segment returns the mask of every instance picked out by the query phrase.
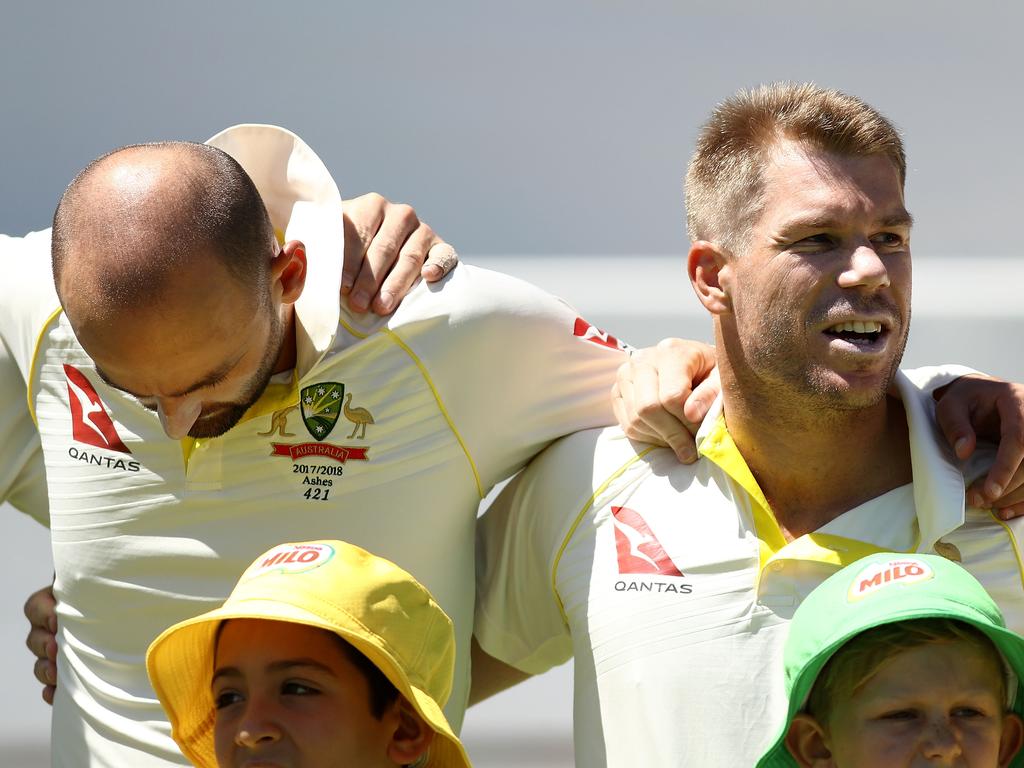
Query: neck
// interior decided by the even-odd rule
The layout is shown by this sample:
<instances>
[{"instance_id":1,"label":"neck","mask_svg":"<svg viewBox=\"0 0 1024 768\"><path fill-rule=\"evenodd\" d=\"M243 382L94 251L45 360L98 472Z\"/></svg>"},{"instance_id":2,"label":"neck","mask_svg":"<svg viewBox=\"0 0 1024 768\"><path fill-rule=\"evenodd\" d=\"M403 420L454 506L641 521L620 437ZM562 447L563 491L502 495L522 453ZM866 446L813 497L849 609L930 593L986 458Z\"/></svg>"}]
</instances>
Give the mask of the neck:
<instances>
[{"instance_id":1,"label":"neck","mask_svg":"<svg viewBox=\"0 0 1024 768\"><path fill-rule=\"evenodd\" d=\"M817 404L795 402L793 398L745 397L738 388L731 387L723 370L724 411L731 436L758 483L786 537L790 540L814 531L855 506L911 481L912 476L906 416L901 401L889 395L873 406L852 410L831 408Z\"/></svg>"},{"instance_id":2,"label":"neck","mask_svg":"<svg viewBox=\"0 0 1024 768\"><path fill-rule=\"evenodd\" d=\"M286 304L281 307L282 336L280 349L273 370L274 375L295 368L297 359L296 346L296 327L294 307L292 304Z\"/></svg>"}]
</instances>

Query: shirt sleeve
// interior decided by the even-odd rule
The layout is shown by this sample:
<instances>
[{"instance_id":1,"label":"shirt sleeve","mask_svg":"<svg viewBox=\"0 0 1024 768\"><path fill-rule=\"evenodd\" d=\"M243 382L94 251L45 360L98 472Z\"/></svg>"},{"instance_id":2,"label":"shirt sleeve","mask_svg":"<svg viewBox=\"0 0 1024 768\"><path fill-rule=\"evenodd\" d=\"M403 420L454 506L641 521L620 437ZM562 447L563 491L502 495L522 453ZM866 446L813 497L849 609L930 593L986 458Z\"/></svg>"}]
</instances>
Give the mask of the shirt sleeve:
<instances>
[{"instance_id":1,"label":"shirt sleeve","mask_svg":"<svg viewBox=\"0 0 1024 768\"><path fill-rule=\"evenodd\" d=\"M478 475L484 494L499 481L513 474L550 442L578 430L614 423L610 392L618 366L626 359L626 344L586 322L568 304L519 279L462 264L443 283L443 287L429 286L399 311L415 316L416 321L397 330L422 361ZM444 323L445 333L425 332L425 328Z\"/></svg>"},{"instance_id":2,"label":"shirt sleeve","mask_svg":"<svg viewBox=\"0 0 1024 768\"><path fill-rule=\"evenodd\" d=\"M22 238L0 235L0 271L18 279L0 281L0 389L0 485L0 498L44 524L48 524L48 508L44 466L39 436L28 407L28 384L36 343L45 321L59 306L52 284L50 265L49 230L29 234Z\"/></svg>"},{"instance_id":3,"label":"shirt sleeve","mask_svg":"<svg viewBox=\"0 0 1024 768\"><path fill-rule=\"evenodd\" d=\"M477 599L474 631L481 648L494 658L528 673L539 674L570 659L573 654L572 638L554 582L555 565L560 552L570 537L576 518L592 492L594 444L598 431L588 431L557 442L539 456L508 485L480 519L477 528Z\"/></svg>"},{"instance_id":4,"label":"shirt sleeve","mask_svg":"<svg viewBox=\"0 0 1024 768\"><path fill-rule=\"evenodd\" d=\"M974 369L960 365L946 364L947 365L928 366L911 369L904 369L903 372L914 385L924 392L931 393L965 375L977 373Z\"/></svg>"}]
</instances>

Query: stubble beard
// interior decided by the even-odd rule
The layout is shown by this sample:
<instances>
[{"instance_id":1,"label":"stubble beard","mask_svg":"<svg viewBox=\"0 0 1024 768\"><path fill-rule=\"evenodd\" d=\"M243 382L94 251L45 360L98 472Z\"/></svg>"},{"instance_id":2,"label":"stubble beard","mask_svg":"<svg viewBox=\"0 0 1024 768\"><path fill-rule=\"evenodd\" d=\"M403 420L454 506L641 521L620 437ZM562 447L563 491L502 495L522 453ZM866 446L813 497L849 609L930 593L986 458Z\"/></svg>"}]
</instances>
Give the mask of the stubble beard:
<instances>
[{"instance_id":1,"label":"stubble beard","mask_svg":"<svg viewBox=\"0 0 1024 768\"><path fill-rule=\"evenodd\" d=\"M814 310L805 321L792 311L776 312L764 318L754 337L756 341L748 351L751 368L759 382L763 400L782 410L793 408L805 414L810 410L822 418L833 412L837 418L848 418L850 414L876 406L884 399L895 377L905 349L909 324L909 308L906 318L888 301L868 303L856 308L865 314L883 307L891 317L904 320L902 325L889 331L900 335L887 368L879 378L878 386L869 390L852 390L846 386L841 374L804 354L793 354L794 350L804 350L810 333L807 328L820 326L824 312ZM800 333L794 334L792 329L800 329Z\"/></svg>"},{"instance_id":2,"label":"stubble beard","mask_svg":"<svg viewBox=\"0 0 1024 768\"><path fill-rule=\"evenodd\" d=\"M271 311L271 324L266 353L257 370L250 380L241 398L236 402L217 405L210 415L201 414L189 432L189 437L196 439L206 439L220 437L239 423L251 406L259 400L273 375L276 362L283 342L284 324L276 312Z\"/></svg>"}]
</instances>

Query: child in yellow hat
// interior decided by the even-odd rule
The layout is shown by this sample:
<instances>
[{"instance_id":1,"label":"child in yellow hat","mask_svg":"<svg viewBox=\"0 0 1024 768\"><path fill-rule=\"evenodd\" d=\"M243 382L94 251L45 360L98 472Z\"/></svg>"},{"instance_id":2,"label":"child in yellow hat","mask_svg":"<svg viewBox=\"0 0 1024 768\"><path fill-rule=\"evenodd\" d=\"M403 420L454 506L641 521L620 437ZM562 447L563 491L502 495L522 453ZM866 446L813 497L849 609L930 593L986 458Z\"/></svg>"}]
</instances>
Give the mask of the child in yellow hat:
<instances>
[{"instance_id":1,"label":"child in yellow hat","mask_svg":"<svg viewBox=\"0 0 1024 768\"><path fill-rule=\"evenodd\" d=\"M468 757L441 710L450 693L456 647L451 621L421 584L394 564L347 543L330 540L283 544L264 553L246 570L226 602L219 608L171 627L154 640L146 656L149 677L172 725L172 735L186 757L201 768L225 768L247 764L329 766L341 764L374 767L470 768Z\"/></svg>"}]
</instances>

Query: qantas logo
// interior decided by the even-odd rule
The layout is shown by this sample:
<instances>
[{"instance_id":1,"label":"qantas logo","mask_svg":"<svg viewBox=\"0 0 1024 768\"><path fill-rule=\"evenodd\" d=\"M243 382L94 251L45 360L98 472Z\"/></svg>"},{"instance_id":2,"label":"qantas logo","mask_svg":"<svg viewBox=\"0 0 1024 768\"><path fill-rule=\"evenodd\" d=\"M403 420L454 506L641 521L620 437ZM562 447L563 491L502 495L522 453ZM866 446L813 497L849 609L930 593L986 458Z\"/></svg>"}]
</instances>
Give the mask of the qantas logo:
<instances>
[{"instance_id":1,"label":"qantas logo","mask_svg":"<svg viewBox=\"0 0 1024 768\"><path fill-rule=\"evenodd\" d=\"M573 335L587 341L616 350L623 351L627 349L626 345L615 337L589 323L581 317L577 317L575 321Z\"/></svg>"},{"instance_id":2,"label":"qantas logo","mask_svg":"<svg viewBox=\"0 0 1024 768\"><path fill-rule=\"evenodd\" d=\"M665 576L681 577L684 575L673 562L644 519L634 509L613 506L611 509L614 520L614 529L619 570L619 574L653 574Z\"/></svg>"},{"instance_id":3,"label":"qantas logo","mask_svg":"<svg viewBox=\"0 0 1024 768\"><path fill-rule=\"evenodd\" d=\"M75 441L96 447L129 454L131 453L119 437L112 422L95 390L87 378L77 369L65 363L64 370L66 375L72 420L72 436Z\"/></svg>"}]
</instances>

